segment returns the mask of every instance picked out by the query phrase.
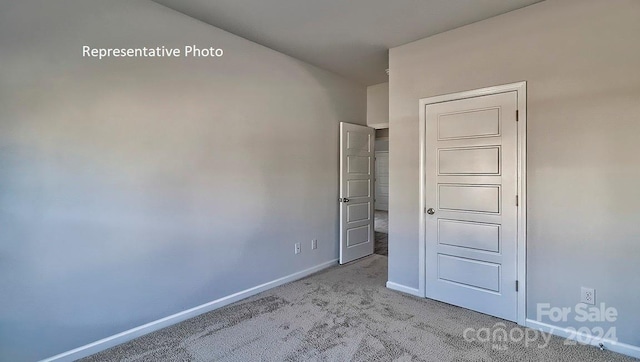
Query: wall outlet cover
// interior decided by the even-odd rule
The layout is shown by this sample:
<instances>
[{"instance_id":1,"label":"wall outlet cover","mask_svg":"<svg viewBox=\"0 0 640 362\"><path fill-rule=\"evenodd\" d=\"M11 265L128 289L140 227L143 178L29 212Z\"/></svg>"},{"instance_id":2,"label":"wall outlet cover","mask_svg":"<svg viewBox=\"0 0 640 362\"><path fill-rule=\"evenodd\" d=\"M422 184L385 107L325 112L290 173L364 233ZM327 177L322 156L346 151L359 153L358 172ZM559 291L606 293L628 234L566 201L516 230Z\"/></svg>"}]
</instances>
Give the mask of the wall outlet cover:
<instances>
[{"instance_id":1,"label":"wall outlet cover","mask_svg":"<svg viewBox=\"0 0 640 362\"><path fill-rule=\"evenodd\" d=\"M581 302L586 304L595 305L595 289L591 288L583 287L581 289Z\"/></svg>"}]
</instances>

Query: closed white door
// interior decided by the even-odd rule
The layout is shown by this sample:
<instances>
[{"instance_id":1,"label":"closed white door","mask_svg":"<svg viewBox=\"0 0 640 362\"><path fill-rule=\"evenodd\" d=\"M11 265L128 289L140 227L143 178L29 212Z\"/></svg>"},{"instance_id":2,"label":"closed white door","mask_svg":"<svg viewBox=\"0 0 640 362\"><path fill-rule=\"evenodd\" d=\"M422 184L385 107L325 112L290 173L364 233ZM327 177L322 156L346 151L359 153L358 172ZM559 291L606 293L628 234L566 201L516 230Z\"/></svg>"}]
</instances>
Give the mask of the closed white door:
<instances>
[{"instance_id":1,"label":"closed white door","mask_svg":"<svg viewBox=\"0 0 640 362\"><path fill-rule=\"evenodd\" d=\"M517 319L517 97L516 91L426 105L426 183L425 187L426 203L426 297L441 301L513 321Z\"/></svg>"},{"instance_id":2,"label":"closed white door","mask_svg":"<svg viewBox=\"0 0 640 362\"><path fill-rule=\"evenodd\" d=\"M381 210L388 211L389 193L389 151L380 151L375 153L375 210Z\"/></svg>"},{"instance_id":3,"label":"closed white door","mask_svg":"<svg viewBox=\"0 0 640 362\"><path fill-rule=\"evenodd\" d=\"M340 205L340 263L342 264L373 254L374 246L373 213L374 209L373 185L374 179L374 152L375 130L369 127L340 122L340 195L339 199Z\"/></svg>"}]
</instances>

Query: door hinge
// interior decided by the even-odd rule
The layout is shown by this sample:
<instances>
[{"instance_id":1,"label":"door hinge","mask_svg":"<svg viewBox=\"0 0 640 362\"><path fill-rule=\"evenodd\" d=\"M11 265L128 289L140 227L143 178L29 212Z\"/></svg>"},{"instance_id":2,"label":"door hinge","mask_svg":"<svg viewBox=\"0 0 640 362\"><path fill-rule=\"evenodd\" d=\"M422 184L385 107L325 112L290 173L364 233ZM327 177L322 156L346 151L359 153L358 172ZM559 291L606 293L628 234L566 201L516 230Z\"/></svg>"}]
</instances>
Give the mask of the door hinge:
<instances>
[{"instance_id":1,"label":"door hinge","mask_svg":"<svg viewBox=\"0 0 640 362\"><path fill-rule=\"evenodd\" d=\"M516 110L516 122L520 121L519 120L519 112L520 111Z\"/></svg>"},{"instance_id":2,"label":"door hinge","mask_svg":"<svg viewBox=\"0 0 640 362\"><path fill-rule=\"evenodd\" d=\"M515 282L515 287L517 293L519 290L519 283L517 279Z\"/></svg>"},{"instance_id":3,"label":"door hinge","mask_svg":"<svg viewBox=\"0 0 640 362\"><path fill-rule=\"evenodd\" d=\"M520 196L516 195L516 206L519 206L519 197Z\"/></svg>"}]
</instances>

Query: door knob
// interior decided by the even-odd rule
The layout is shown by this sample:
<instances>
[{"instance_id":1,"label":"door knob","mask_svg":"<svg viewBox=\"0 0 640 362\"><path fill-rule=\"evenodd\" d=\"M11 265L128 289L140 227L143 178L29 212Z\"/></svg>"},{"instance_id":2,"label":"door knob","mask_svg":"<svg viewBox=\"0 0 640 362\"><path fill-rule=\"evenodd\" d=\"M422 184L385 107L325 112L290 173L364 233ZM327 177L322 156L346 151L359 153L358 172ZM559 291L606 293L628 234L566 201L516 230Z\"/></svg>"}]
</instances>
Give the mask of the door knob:
<instances>
[{"instance_id":1,"label":"door knob","mask_svg":"<svg viewBox=\"0 0 640 362\"><path fill-rule=\"evenodd\" d=\"M347 198L339 198L339 202L349 203L347 202L351 201Z\"/></svg>"},{"instance_id":2,"label":"door knob","mask_svg":"<svg viewBox=\"0 0 640 362\"><path fill-rule=\"evenodd\" d=\"M429 208L427 211L427 212L429 215L433 215L435 214L435 210L433 208Z\"/></svg>"}]
</instances>

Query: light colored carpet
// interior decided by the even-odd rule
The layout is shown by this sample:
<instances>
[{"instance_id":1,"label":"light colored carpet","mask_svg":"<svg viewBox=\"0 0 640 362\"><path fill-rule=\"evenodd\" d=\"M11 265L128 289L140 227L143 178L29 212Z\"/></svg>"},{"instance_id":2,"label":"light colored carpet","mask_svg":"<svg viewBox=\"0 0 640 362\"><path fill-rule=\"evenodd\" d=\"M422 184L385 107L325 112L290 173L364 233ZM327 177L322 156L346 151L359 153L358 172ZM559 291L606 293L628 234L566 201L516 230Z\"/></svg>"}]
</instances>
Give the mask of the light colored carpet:
<instances>
[{"instance_id":1,"label":"light colored carpet","mask_svg":"<svg viewBox=\"0 0 640 362\"><path fill-rule=\"evenodd\" d=\"M375 237L374 246L374 253L380 255L388 256L388 234L379 232L375 232L374 237Z\"/></svg>"},{"instance_id":2,"label":"light colored carpet","mask_svg":"<svg viewBox=\"0 0 640 362\"><path fill-rule=\"evenodd\" d=\"M374 225L374 235L375 239L374 246L374 253L376 254L388 256L388 212L380 210L375 210Z\"/></svg>"},{"instance_id":3,"label":"light colored carpet","mask_svg":"<svg viewBox=\"0 0 640 362\"><path fill-rule=\"evenodd\" d=\"M498 323L504 323L507 329L518 328L514 324L485 315L438 302L405 295L385 288L387 276L387 257L374 255L345 266L334 267L307 278L268 291L228 306L139 338L90 357L83 361L582 361L634 361L630 358L589 346L577 345L564 345L564 339L553 337L546 348L540 348L535 344L525 347L524 342L517 343L467 342L462 335L466 328L492 328Z\"/></svg>"}]
</instances>

